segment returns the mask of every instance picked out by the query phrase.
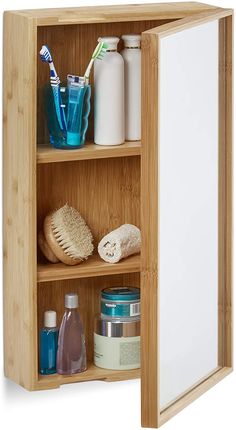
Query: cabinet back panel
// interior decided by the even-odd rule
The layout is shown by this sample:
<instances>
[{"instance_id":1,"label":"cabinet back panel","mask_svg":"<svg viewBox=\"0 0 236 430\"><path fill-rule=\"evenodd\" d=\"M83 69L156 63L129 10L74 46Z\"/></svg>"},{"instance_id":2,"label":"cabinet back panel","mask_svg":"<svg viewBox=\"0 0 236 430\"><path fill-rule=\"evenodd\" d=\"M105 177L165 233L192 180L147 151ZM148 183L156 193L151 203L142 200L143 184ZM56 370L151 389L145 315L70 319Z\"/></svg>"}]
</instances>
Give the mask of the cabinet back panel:
<instances>
[{"instance_id":1,"label":"cabinet back panel","mask_svg":"<svg viewBox=\"0 0 236 430\"><path fill-rule=\"evenodd\" d=\"M117 275L73 280L50 282L38 284L38 324L39 330L43 325L43 317L44 311L51 309L55 310L57 313L57 323L60 324L64 311L64 297L66 293L73 292L78 293L79 297L79 309L85 332L87 354L87 358L90 363L93 359L93 337L94 321L95 315L100 312L100 293L103 288L114 286L139 286L139 274L131 274L127 275Z\"/></svg>"},{"instance_id":2,"label":"cabinet back panel","mask_svg":"<svg viewBox=\"0 0 236 430\"><path fill-rule=\"evenodd\" d=\"M42 228L44 218L51 211L62 206L67 203L77 209L85 219L93 234L95 240L94 245L96 247L99 240L107 233L125 223L130 223L140 226L140 157L137 156L133 157L128 157L59 163L53 163L38 165L37 184L38 229Z\"/></svg>"},{"instance_id":3,"label":"cabinet back panel","mask_svg":"<svg viewBox=\"0 0 236 430\"><path fill-rule=\"evenodd\" d=\"M151 28L153 28L171 21L172 20L153 20L149 21L127 22L110 23L50 26L39 27L37 37L37 51L39 52L43 44L47 44L52 52L54 64L61 81L65 81L68 73L83 75L96 45L99 36L104 36L115 35L119 37L123 34L136 33L140 33ZM44 117L43 98L43 86L49 82L49 69L47 65L41 61L39 55L37 55L37 86L38 90L37 101L37 142L41 144L49 142L49 139ZM93 108L90 115L90 122L87 137L89 140L93 140ZM91 72L91 84L93 84L93 72ZM93 94L92 96L92 107L93 105Z\"/></svg>"}]
</instances>

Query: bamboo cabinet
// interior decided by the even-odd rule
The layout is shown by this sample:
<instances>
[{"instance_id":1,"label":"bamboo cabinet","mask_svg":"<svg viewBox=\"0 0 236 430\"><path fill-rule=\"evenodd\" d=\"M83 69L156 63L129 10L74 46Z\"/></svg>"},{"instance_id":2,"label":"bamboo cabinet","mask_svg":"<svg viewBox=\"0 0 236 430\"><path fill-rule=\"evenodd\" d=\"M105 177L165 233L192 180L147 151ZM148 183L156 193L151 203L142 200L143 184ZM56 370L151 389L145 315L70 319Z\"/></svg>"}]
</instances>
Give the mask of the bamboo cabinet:
<instances>
[{"instance_id":1,"label":"bamboo cabinet","mask_svg":"<svg viewBox=\"0 0 236 430\"><path fill-rule=\"evenodd\" d=\"M232 369L231 289L232 169L232 10L192 2L142 5L13 11L4 13L4 325L5 375L28 390L57 389L61 384L91 380L115 381L141 377L142 426L158 427L229 373ZM90 118L88 141L82 149L70 151L57 150L50 147L43 110L42 88L48 81L48 67L41 63L38 52L45 42L51 48L59 77L65 79L68 72L80 73L84 71L99 36L141 33L142 73L142 142L130 142L114 147L93 145L93 111ZM78 209L89 225L95 238L95 248L103 235L126 222L140 226L142 234L142 252L113 265L103 262L96 253L83 264L76 266L46 263L37 248L37 234L47 213L67 203ZM141 370L124 371L104 370L93 365L93 323L95 314L99 312L99 293L105 286L123 286L141 287ZM45 309L56 309L60 321L64 308L64 294L72 290L78 292L87 345L88 371L72 376L41 376L38 372L38 334Z\"/></svg>"}]
</instances>

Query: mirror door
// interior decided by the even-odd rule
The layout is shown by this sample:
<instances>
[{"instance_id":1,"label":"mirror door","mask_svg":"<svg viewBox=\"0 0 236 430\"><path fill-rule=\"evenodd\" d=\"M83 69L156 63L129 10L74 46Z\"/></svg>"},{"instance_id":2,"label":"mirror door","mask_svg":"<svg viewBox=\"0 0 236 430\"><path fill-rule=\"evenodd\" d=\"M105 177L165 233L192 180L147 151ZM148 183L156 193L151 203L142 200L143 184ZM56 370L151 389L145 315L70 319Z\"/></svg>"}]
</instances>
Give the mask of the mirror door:
<instances>
[{"instance_id":1,"label":"mirror door","mask_svg":"<svg viewBox=\"0 0 236 430\"><path fill-rule=\"evenodd\" d=\"M230 256L228 249L230 241L226 223L230 213L226 164L231 139L226 130L231 126L226 115L230 116L230 95L225 92L230 79L226 45L229 41L231 11L221 9L186 18L142 33L142 113L142 237L143 241L142 270L142 358L142 421L144 426L154 427L159 425L186 403L190 392L213 378L225 367L230 367L230 353L227 358L226 350L229 346L226 312L230 286L226 284Z\"/></svg>"}]
</instances>

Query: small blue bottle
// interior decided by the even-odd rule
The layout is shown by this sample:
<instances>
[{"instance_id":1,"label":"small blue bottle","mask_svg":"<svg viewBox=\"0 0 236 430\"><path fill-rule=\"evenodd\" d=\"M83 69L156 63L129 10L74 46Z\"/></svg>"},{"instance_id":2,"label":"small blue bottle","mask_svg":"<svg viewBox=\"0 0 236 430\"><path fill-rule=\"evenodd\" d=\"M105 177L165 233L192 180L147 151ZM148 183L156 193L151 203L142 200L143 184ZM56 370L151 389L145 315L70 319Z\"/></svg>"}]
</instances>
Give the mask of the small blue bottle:
<instances>
[{"instance_id":1,"label":"small blue bottle","mask_svg":"<svg viewBox=\"0 0 236 430\"><path fill-rule=\"evenodd\" d=\"M40 332L40 374L47 375L51 374L56 373L56 362L58 343L58 336L59 330L56 323L56 311L46 311L44 314L44 328Z\"/></svg>"}]
</instances>

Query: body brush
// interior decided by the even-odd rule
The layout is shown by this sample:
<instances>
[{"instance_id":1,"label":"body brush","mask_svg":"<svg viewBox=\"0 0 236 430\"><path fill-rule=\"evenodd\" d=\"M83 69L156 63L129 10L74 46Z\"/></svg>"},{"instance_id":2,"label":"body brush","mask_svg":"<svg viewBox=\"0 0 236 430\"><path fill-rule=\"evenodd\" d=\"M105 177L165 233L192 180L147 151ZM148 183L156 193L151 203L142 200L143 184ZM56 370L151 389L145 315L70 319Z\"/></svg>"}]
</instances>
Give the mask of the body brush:
<instances>
[{"instance_id":1,"label":"body brush","mask_svg":"<svg viewBox=\"0 0 236 430\"><path fill-rule=\"evenodd\" d=\"M66 205L46 216L44 223L44 235L47 242L52 251L60 261L68 265L76 265L88 258L88 256L92 254L94 248L93 243L93 237L91 231L82 217L77 210L72 207Z\"/></svg>"}]
</instances>

